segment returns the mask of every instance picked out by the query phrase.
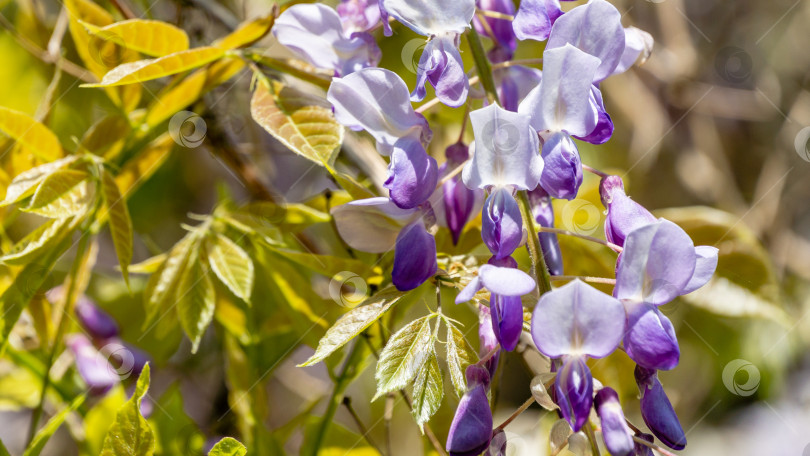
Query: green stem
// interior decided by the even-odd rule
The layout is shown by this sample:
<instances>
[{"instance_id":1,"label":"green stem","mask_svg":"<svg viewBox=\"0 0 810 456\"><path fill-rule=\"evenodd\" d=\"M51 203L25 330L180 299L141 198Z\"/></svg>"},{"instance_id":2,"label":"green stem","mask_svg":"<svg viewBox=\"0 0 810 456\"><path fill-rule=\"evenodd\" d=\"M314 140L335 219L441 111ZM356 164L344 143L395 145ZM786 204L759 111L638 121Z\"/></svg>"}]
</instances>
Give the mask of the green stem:
<instances>
[{"instance_id":1,"label":"green stem","mask_svg":"<svg viewBox=\"0 0 810 456\"><path fill-rule=\"evenodd\" d=\"M583 427L583 430L587 436L590 443L593 456L601 456L601 454L597 443L595 434L592 426L590 423L586 423Z\"/></svg>"},{"instance_id":2,"label":"green stem","mask_svg":"<svg viewBox=\"0 0 810 456\"><path fill-rule=\"evenodd\" d=\"M527 243L528 248L532 262L532 269L537 281L537 285L541 295L551 290L550 276L543 255L538 236L527 193L526 191L519 191L517 196L524 225L529 233Z\"/></svg>"},{"instance_id":3,"label":"green stem","mask_svg":"<svg viewBox=\"0 0 810 456\"><path fill-rule=\"evenodd\" d=\"M331 85L331 78L327 79L319 76L315 73L307 71L307 68L302 65L300 68L287 61L266 56L253 52L246 52L244 55L246 58L276 71L287 74L311 83L326 90Z\"/></svg>"},{"instance_id":4,"label":"green stem","mask_svg":"<svg viewBox=\"0 0 810 456\"><path fill-rule=\"evenodd\" d=\"M67 286L64 291L64 297L65 301L63 309L63 314L59 321L52 348L48 356L45 367L39 401L33 412L31 421L28 432L26 447L29 446L37 430L40 419L43 413L48 388L50 385L50 371L53 366L57 354L61 348L62 340L68 328L69 322L72 321L68 316L72 314L73 310L74 301L73 297L75 293L78 273L81 269L90 240L91 236L88 231L84 231L80 238L73 264L71 268Z\"/></svg>"},{"instance_id":5,"label":"green stem","mask_svg":"<svg viewBox=\"0 0 810 456\"><path fill-rule=\"evenodd\" d=\"M475 29L471 28L467 34L468 43L471 50L479 78L485 91L494 102L499 102L496 87L493 76L491 66L488 60L479 36Z\"/></svg>"}]
</instances>

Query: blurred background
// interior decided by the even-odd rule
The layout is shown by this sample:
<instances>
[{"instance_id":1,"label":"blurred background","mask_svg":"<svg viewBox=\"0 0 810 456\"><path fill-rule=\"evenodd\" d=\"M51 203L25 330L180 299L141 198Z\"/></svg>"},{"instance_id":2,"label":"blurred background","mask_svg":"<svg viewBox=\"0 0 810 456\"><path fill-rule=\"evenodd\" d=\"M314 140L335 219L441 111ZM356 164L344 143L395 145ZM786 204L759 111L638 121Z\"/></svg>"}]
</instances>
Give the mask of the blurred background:
<instances>
[{"instance_id":1,"label":"blurred background","mask_svg":"<svg viewBox=\"0 0 810 456\"><path fill-rule=\"evenodd\" d=\"M799 0L614 0L625 22L651 33L656 43L648 62L604 82L602 92L617 129L609 143L598 147L580 143L583 163L624 177L628 194L649 209L683 226L697 243L720 248L718 275L709 286L661 308L676 326L682 352L680 366L660 375L690 441L683 454L810 455L810 290L810 2ZM283 148L254 124L249 114L250 75L245 70L204 98L208 136L198 148L176 147L165 166L128 201L135 227L135 262L168 249L182 236L188 213L209 214L225 187L237 201L247 201L252 193L212 149L226 144L258 171L259 179L292 203L316 198L332 185L326 174ZM49 55L80 62L69 36L61 43L48 43L64 12L58 0L0 0L0 105L35 114L44 97L57 95L47 123L64 144L74 144L98 119L115 109L101 91L78 88L80 81L67 73L55 80ZM213 336L205 338L200 353L192 357L185 339L176 352L161 353L163 342L140 335L140 291L146 279L134 281L135 296L128 295L115 268L116 260L108 238L103 246L88 294L120 320L139 322L124 328L124 338L159 358L152 394L164 408L180 407L205 437L230 432L226 364ZM279 337L279 353L263 381L268 403L267 428L286 433L285 450L296 453L305 440L305 422L293 420L302 413L320 415L333 386L324 367L297 368L314 350L299 339ZM120 16L122 6L140 17L151 17L176 24L188 32L193 46L212 42L244 20L267 14L274 2L259 0L230 1L200 0L101 0L99 5ZM12 449L19 448L35 394L5 361L0 374L1 439ZM559 227L601 237L604 214L597 192L598 178L588 175L578 200L554 203ZM547 454L548 431L555 418L535 405L508 427L509 454ZM529 396L526 360L516 352L504 357L494 422L499 424ZM395 36L386 40L376 31L384 55L380 65L398 72L413 87L422 38L395 24ZM372 439L385 440L385 400L367 404L375 387L372 368L365 370L345 392ZM620 352L592 365L596 378L619 389L629 420L641 424L631 362ZM562 237L567 274L612 275L612 265L605 252ZM425 112L435 131L430 152L441 161L444 149L457 139L465 112L441 107ZM406 408L396 405L392 423L395 454L428 454ZM336 453L365 444L348 408L339 408L330 437ZM451 392L430 425L443 442L456 403ZM471 345L477 347L475 315L462 306L448 312L467 326ZM379 184L385 166L378 159L361 166L345 163ZM367 138L355 137L347 153L350 158L374 157ZM63 428L49 450L54 454L77 454ZM516 59L540 58L541 43L520 43ZM255 46L272 55L286 54L270 37ZM8 233L17 240L31 227L17 222ZM462 44L465 63L471 67L470 51ZM413 317L424 312L423 306L412 306ZM322 284L315 288L328 299ZM176 388L184 400L179 406ZM581 2L564 4L566 10Z\"/></svg>"}]
</instances>

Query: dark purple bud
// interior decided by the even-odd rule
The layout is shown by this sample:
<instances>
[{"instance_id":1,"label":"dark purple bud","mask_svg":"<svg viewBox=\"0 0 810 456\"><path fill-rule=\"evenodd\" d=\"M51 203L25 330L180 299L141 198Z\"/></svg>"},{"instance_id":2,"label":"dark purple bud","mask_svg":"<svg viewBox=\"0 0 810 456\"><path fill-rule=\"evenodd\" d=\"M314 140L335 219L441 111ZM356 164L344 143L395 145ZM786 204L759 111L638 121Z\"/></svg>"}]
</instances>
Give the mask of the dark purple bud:
<instances>
[{"instance_id":1,"label":"dark purple bud","mask_svg":"<svg viewBox=\"0 0 810 456\"><path fill-rule=\"evenodd\" d=\"M651 448L648 446L634 441L634 456L655 456L655 455ZM642 433L635 436L650 443L654 443L654 438L651 434Z\"/></svg>"},{"instance_id":2,"label":"dark purple bud","mask_svg":"<svg viewBox=\"0 0 810 456\"><path fill-rule=\"evenodd\" d=\"M608 241L623 247L625 239L630 232L639 227L656 222L656 218L642 206L631 199L625 194L623 182L619 176L607 176L600 182L600 195L604 206L609 210L605 223L605 236Z\"/></svg>"},{"instance_id":3,"label":"dark purple bud","mask_svg":"<svg viewBox=\"0 0 810 456\"><path fill-rule=\"evenodd\" d=\"M616 391L609 387L605 387L596 394L594 401L595 408L600 419L603 438L606 447L612 456L629 456L633 454L634 446L633 435L631 430L627 424Z\"/></svg>"},{"instance_id":4,"label":"dark purple bud","mask_svg":"<svg viewBox=\"0 0 810 456\"><path fill-rule=\"evenodd\" d=\"M659 311L657 307L646 303L637 303L625 301L625 307L627 314L627 330L624 337L624 346L628 356L638 364L649 369L662 370L670 370L678 364L680 353L677 338L671 321Z\"/></svg>"},{"instance_id":5,"label":"dark purple bud","mask_svg":"<svg viewBox=\"0 0 810 456\"><path fill-rule=\"evenodd\" d=\"M466 374L468 385L468 390L461 398L449 431L446 447L451 456L472 456L479 455L488 447L492 433L492 416L486 392L488 387L489 378L487 370L477 365L472 365L467 368Z\"/></svg>"},{"instance_id":6,"label":"dark purple bud","mask_svg":"<svg viewBox=\"0 0 810 456\"><path fill-rule=\"evenodd\" d=\"M583 180L582 168L578 149L569 135L564 132L557 132L548 137L542 146L542 155L544 166L540 181L541 185L552 197L571 200L575 198Z\"/></svg>"},{"instance_id":7,"label":"dark purple bud","mask_svg":"<svg viewBox=\"0 0 810 456\"><path fill-rule=\"evenodd\" d=\"M91 394L96 395L101 395L107 392L120 381L120 377L114 368L105 356L96 349L88 338L81 334L74 334L69 337L66 343L68 347L73 354L78 372L87 385L90 389Z\"/></svg>"},{"instance_id":8,"label":"dark purple bud","mask_svg":"<svg viewBox=\"0 0 810 456\"><path fill-rule=\"evenodd\" d=\"M482 214L482 238L489 249L496 258L504 258L512 254L522 241L522 232L523 226L519 207L509 189L501 188L490 194L485 203Z\"/></svg>"},{"instance_id":9,"label":"dark purple bud","mask_svg":"<svg viewBox=\"0 0 810 456\"><path fill-rule=\"evenodd\" d=\"M476 16L473 20L473 25L478 33L494 40L495 46L489 51L488 55L493 63L498 63L511 59L517 46L516 38L512 28L512 22L507 20L488 17L485 20L488 26L487 28L480 22L480 18ZM512 0L477 0L477 7L483 10L496 12L512 16L515 14L515 8Z\"/></svg>"},{"instance_id":10,"label":"dark purple bud","mask_svg":"<svg viewBox=\"0 0 810 456\"><path fill-rule=\"evenodd\" d=\"M434 237L427 232L421 219L402 229L397 238L395 246L395 254L392 275L392 281L398 290L406 291L416 288L435 274L437 270L436 246Z\"/></svg>"},{"instance_id":11,"label":"dark purple bud","mask_svg":"<svg viewBox=\"0 0 810 456\"><path fill-rule=\"evenodd\" d=\"M479 356L482 358L488 354L491 350L498 346L498 340L494 333L490 309L483 305L479 305ZM491 378L493 376L497 368L500 355L500 350L485 363L484 366L488 371Z\"/></svg>"},{"instance_id":12,"label":"dark purple bud","mask_svg":"<svg viewBox=\"0 0 810 456\"><path fill-rule=\"evenodd\" d=\"M655 371L637 366L635 372L635 377L641 393L641 410L642 418L655 436L671 449L682 450L686 445L686 437L672 405L667 397Z\"/></svg>"},{"instance_id":13,"label":"dark purple bud","mask_svg":"<svg viewBox=\"0 0 810 456\"><path fill-rule=\"evenodd\" d=\"M452 167L458 166L465 162L469 159L469 146L464 143L459 141L453 144L446 148L445 153L447 159L447 163Z\"/></svg>"},{"instance_id":14,"label":"dark purple bud","mask_svg":"<svg viewBox=\"0 0 810 456\"><path fill-rule=\"evenodd\" d=\"M100 308L92 301L82 294L77 300L75 304L75 312L82 327L95 339L107 339L119 335L119 327L116 321L108 314Z\"/></svg>"},{"instance_id":15,"label":"dark purple bud","mask_svg":"<svg viewBox=\"0 0 810 456\"><path fill-rule=\"evenodd\" d=\"M420 141L410 137L406 137L398 141L394 145L389 166L387 179L384 184L385 188L389 189L391 200L399 207L403 209L412 209L424 203L434 191L438 181L438 166L435 160L427 154Z\"/></svg>"},{"instance_id":16,"label":"dark purple bud","mask_svg":"<svg viewBox=\"0 0 810 456\"><path fill-rule=\"evenodd\" d=\"M543 227L554 228L554 212L550 196L542 187L538 187L528 192L528 196L532 207L532 212L536 222ZM539 239L545 262L551 275L563 275L563 268L562 255L557 236L555 233L539 233Z\"/></svg>"},{"instance_id":17,"label":"dark purple bud","mask_svg":"<svg viewBox=\"0 0 810 456\"><path fill-rule=\"evenodd\" d=\"M462 183L460 175L456 175L444 183L442 187L446 223L452 235L454 244L457 244L465 225L471 218L478 202L483 198L483 191L478 189L470 189ZM461 142L457 142L446 149L447 162L442 167L440 174L444 174L451 171L469 158L468 146Z\"/></svg>"},{"instance_id":18,"label":"dark purple bud","mask_svg":"<svg viewBox=\"0 0 810 456\"><path fill-rule=\"evenodd\" d=\"M593 382L592 377L584 357L573 356L564 359L563 364L555 379L555 388L556 398L562 415L576 433L588 420L593 401Z\"/></svg>"},{"instance_id":19,"label":"dark purple bud","mask_svg":"<svg viewBox=\"0 0 810 456\"><path fill-rule=\"evenodd\" d=\"M518 344L523 327L523 308L520 296L503 296L492 293L491 305L492 327L496 337L505 351L512 351Z\"/></svg>"}]
</instances>

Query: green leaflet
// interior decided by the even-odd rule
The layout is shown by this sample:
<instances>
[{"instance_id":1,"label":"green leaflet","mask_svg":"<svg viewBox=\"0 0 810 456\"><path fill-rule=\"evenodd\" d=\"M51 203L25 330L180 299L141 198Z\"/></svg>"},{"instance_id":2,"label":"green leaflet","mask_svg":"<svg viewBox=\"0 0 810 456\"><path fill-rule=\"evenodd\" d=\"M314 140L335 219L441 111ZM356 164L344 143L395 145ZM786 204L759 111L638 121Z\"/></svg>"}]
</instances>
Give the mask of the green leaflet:
<instances>
[{"instance_id":1,"label":"green leaflet","mask_svg":"<svg viewBox=\"0 0 810 456\"><path fill-rule=\"evenodd\" d=\"M412 412L417 424L421 428L440 407L443 397L443 387L442 372L439 366L435 351L431 346L427 359L419 370L413 388L413 408Z\"/></svg>"},{"instance_id":2,"label":"green leaflet","mask_svg":"<svg viewBox=\"0 0 810 456\"><path fill-rule=\"evenodd\" d=\"M216 444L207 455L212 456L243 456L247 454L247 450L245 446L235 439L229 437L225 437Z\"/></svg>"},{"instance_id":3,"label":"green leaflet","mask_svg":"<svg viewBox=\"0 0 810 456\"><path fill-rule=\"evenodd\" d=\"M104 199L104 205L105 209L101 216L102 219L108 217L111 235L119 263L125 282L129 287L129 277L128 268L133 256L133 228L126 200L123 198L119 188L113 176L104 170L102 173L101 186Z\"/></svg>"},{"instance_id":4,"label":"green leaflet","mask_svg":"<svg viewBox=\"0 0 810 456\"><path fill-rule=\"evenodd\" d=\"M224 235L217 234L206 239L206 249L211 269L220 280L237 296L249 304L254 280L254 266L252 260L244 250Z\"/></svg>"},{"instance_id":5,"label":"green leaflet","mask_svg":"<svg viewBox=\"0 0 810 456\"><path fill-rule=\"evenodd\" d=\"M375 377L377 381L377 391L372 401L390 392L404 388L416 375L431 353L431 348L433 340L429 321L436 315L429 315L413 321L392 335L379 357Z\"/></svg>"},{"instance_id":6,"label":"green leaflet","mask_svg":"<svg viewBox=\"0 0 810 456\"><path fill-rule=\"evenodd\" d=\"M203 334L213 319L216 302L215 289L207 267L203 264L204 259L193 253L179 281L176 289L177 311L181 325L192 343L192 353L196 353Z\"/></svg>"},{"instance_id":7,"label":"green leaflet","mask_svg":"<svg viewBox=\"0 0 810 456\"><path fill-rule=\"evenodd\" d=\"M150 383L150 367L148 362L144 367L138 380L135 391L132 396L119 410L113 423L104 440L101 456L153 456L155 449L155 436L147 420L141 415L140 408L141 400L145 395Z\"/></svg>"},{"instance_id":8,"label":"green leaflet","mask_svg":"<svg viewBox=\"0 0 810 456\"><path fill-rule=\"evenodd\" d=\"M63 423L69 414L75 410L83 403L85 396L83 395L77 398L67 407L51 418L35 435L29 446L22 455L25 456L39 456L50 438L58 429ZM0 455L3 454L0 450Z\"/></svg>"},{"instance_id":9,"label":"green leaflet","mask_svg":"<svg viewBox=\"0 0 810 456\"><path fill-rule=\"evenodd\" d=\"M458 396L462 396L466 390L465 371L468 366L476 362L477 358L464 337L464 335L459 328L448 319L444 318L447 328L446 357L451 379Z\"/></svg>"}]
</instances>

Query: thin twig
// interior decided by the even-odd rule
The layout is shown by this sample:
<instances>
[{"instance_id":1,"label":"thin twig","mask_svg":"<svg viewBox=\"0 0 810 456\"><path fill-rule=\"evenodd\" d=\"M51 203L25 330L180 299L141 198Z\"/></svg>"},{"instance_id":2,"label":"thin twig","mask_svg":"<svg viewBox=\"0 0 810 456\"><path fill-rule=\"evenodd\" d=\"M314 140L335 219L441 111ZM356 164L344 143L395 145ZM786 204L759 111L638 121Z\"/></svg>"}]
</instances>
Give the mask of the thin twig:
<instances>
[{"instance_id":1,"label":"thin twig","mask_svg":"<svg viewBox=\"0 0 810 456\"><path fill-rule=\"evenodd\" d=\"M505 20L512 21L514 20L514 16L494 11L480 9L476 9L476 13L480 15L492 18Z\"/></svg>"},{"instance_id":2,"label":"thin twig","mask_svg":"<svg viewBox=\"0 0 810 456\"><path fill-rule=\"evenodd\" d=\"M509 417L493 431L496 432L503 429L521 414L532 405L535 401L533 397L530 397Z\"/></svg>"},{"instance_id":3,"label":"thin twig","mask_svg":"<svg viewBox=\"0 0 810 456\"><path fill-rule=\"evenodd\" d=\"M550 276L551 281L567 281L579 279L585 282L606 284L615 285L616 283L616 279L600 277L585 276L567 275L561 275L557 276Z\"/></svg>"},{"instance_id":4,"label":"thin twig","mask_svg":"<svg viewBox=\"0 0 810 456\"><path fill-rule=\"evenodd\" d=\"M498 353L500 352L501 348L500 344L496 344L496 346L491 349L487 354L476 363L478 365L482 365L488 361Z\"/></svg>"},{"instance_id":5,"label":"thin twig","mask_svg":"<svg viewBox=\"0 0 810 456\"><path fill-rule=\"evenodd\" d=\"M666 456L678 456L673 453L653 443L647 441L637 436L633 436L633 440L636 442L644 445Z\"/></svg>"},{"instance_id":6,"label":"thin twig","mask_svg":"<svg viewBox=\"0 0 810 456\"><path fill-rule=\"evenodd\" d=\"M351 400L349 396L344 396L342 403L346 408L360 431L363 438L377 451L381 454L385 454L379 446L370 437L368 428L363 424L359 416L354 409L351 404Z\"/></svg>"},{"instance_id":7,"label":"thin twig","mask_svg":"<svg viewBox=\"0 0 810 456\"><path fill-rule=\"evenodd\" d=\"M584 164L581 165L583 169L603 178L608 176L608 174Z\"/></svg>"},{"instance_id":8,"label":"thin twig","mask_svg":"<svg viewBox=\"0 0 810 456\"><path fill-rule=\"evenodd\" d=\"M606 246L619 253L623 251L622 247L604 240L594 237L573 232L566 230L561 229L537 226L535 229L538 233L541 232L552 233L566 235L580 238Z\"/></svg>"}]
</instances>

